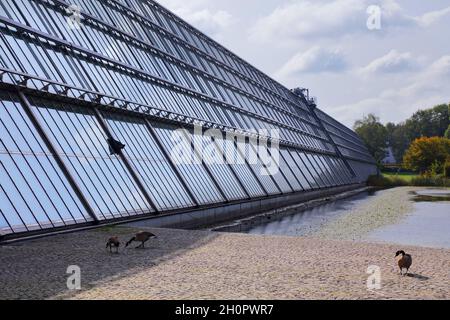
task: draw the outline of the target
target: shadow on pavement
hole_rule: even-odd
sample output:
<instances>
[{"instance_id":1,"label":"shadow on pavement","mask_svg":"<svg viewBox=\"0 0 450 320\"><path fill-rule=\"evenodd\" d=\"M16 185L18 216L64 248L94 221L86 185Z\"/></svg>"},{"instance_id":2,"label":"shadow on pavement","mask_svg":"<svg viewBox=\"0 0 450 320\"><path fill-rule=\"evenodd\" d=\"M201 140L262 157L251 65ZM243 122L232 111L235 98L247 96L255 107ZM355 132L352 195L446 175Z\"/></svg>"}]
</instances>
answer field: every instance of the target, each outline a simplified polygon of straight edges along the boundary
<instances>
[{"instance_id":1,"label":"shadow on pavement","mask_svg":"<svg viewBox=\"0 0 450 320\"><path fill-rule=\"evenodd\" d=\"M71 297L67 287L68 274L67 270L69 266L79 266L81 271L82 290L88 290L100 282L110 279L116 280L141 271L150 269L155 266L178 256L188 251L203 246L220 235L199 231L189 231L162 229L154 229L122 227L112 227L100 229L54 236L0 247L0 300L21 299L55 299ZM124 249L124 245L137 231L149 230L157 235L157 239L150 240L146 245L146 249L135 249L135 245ZM105 247L107 240L112 236L118 236L122 244L120 248L119 254L111 253Z\"/></svg>"}]
</instances>

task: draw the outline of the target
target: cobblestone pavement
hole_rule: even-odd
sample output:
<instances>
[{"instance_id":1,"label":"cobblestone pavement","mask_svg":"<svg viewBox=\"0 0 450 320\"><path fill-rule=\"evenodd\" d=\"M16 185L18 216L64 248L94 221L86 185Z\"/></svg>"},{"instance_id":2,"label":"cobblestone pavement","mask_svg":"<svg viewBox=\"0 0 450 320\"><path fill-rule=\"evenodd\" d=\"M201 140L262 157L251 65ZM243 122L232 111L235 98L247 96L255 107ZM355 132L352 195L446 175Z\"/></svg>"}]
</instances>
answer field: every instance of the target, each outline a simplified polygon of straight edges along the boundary
<instances>
[{"instance_id":1,"label":"cobblestone pavement","mask_svg":"<svg viewBox=\"0 0 450 320\"><path fill-rule=\"evenodd\" d=\"M124 243L131 237L136 230L119 227L56 236L0 247L0 299L258 299L450 299L450 250L446 250L364 243L320 240L311 238L279 237L213 233L205 231L189 231L158 229L150 229L160 237L151 242L146 250L120 248L120 254L110 254L105 248L106 240L113 235L118 235ZM401 248L413 255L414 261L411 277L401 277L396 267L395 252ZM66 271L69 265L78 265L81 269L81 291L68 291L66 284L68 275ZM381 269L381 290L373 292L367 291L368 265L378 265Z\"/></svg>"}]
</instances>

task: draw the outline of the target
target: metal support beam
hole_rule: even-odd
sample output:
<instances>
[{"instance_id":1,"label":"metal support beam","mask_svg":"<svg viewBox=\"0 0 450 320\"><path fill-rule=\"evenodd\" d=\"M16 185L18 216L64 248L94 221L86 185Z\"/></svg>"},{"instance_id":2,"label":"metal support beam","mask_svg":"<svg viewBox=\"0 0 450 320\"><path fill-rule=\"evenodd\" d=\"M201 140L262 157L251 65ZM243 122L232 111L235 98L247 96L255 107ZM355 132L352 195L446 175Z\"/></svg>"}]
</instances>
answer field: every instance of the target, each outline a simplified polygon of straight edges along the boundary
<instances>
[{"instance_id":1,"label":"metal support beam","mask_svg":"<svg viewBox=\"0 0 450 320\"><path fill-rule=\"evenodd\" d=\"M131 77L140 79L146 82L174 90L182 94L208 102L228 109L235 110L237 106L225 101L207 95L196 91L195 90L173 82L127 64L91 50L58 38L52 35L47 34L24 25L8 18L0 16L0 21L8 25L13 27L24 34L30 34L38 38L42 38L48 41L45 46L52 48L56 46L80 56L87 60L93 60L94 57L96 63L109 69L113 69L125 72ZM247 110L243 108L239 108L239 112L255 119L261 119L276 126L291 130L318 140L326 140L320 137L293 126L265 116ZM41 42L41 46L45 45Z\"/></svg>"},{"instance_id":2,"label":"metal support beam","mask_svg":"<svg viewBox=\"0 0 450 320\"><path fill-rule=\"evenodd\" d=\"M151 197L147 191L144 184L137 173L134 169L131 163L122 150L118 150L117 154L124 164L126 168L137 185L139 189L148 203L156 213L160 212L158 208ZM115 138L113 134L100 111L96 108L93 108L95 116L103 130L109 139L113 139Z\"/></svg>"},{"instance_id":3,"label":"metal support beam","mask_svg":"<svg viewBox=\"0 0 450 320\"><path fill-rule=\"evenodd\" d=\"M161 151L177 177L187 192L189 196L195 205L198 206L200 205L196 199L194 195L190 189L189 186L183 177L178 168L173 161L170 155L167 151L160 139L149 120L145 118L145 122L146 126L157 145Z\"/></svg>"},{"instance_id":4,"label":"metal support beam","mask_svg":"<svg viewBox=\"0 0 450 320\"><path fill-rule=\"evenodd\" d=\"M85 17L84 23L89 23L94 26L101 25L111 31L111 35L122 38L126 38L131 44L139 44L140 48L144 47L146 51L148 51L152 54L158 54L161 58L166 59L181 65L186 68L205 77L208 77L213 80L224 86L265 104L270 107L278 111L313 125L316 125L314 123L310 122L306 119L303 119L297 115L274 104L240 88L231 83L226 82L226 81L195 66L186 61L182 60L176 56L166 52L144 40L127 33L113 25L110 24L82 10L81 15ZM252 79L251 81L262 89L275 95L280 99L284 100L289 103L293 104L293 102L280 95L275 92L269 90ZM59 8L59 10L65 10L69 5L68 3L62 0L54 0L56 5L50 5L50 6ZM214 62L223 64L218 60L214 60ZM160 26L155 25L156 28L161 29ZM177 35L170 34L172 38ZM182 38L181 41L185 41Z\"/></svg>"},{"instance_id":5,"label":"metal support beam","mask_svg":"<svg viewBox=\"0 0 450 320\"><path fill-rule=\"evenodd\" d=\"M63 88L70 87L71 92L73 92L74 97L61 95L32 87L20 87L16 84L6 83L0 81L0 86L8 88L12 87L14 91L17 89L21 89L29 93L40 97L44 94L49 97L60 99L62 98L67 101L77 104L81 102L86 104L90 103L94 104L93 99L99 95L103 96L104 100L115 100L122 104L117 103L116 106L112 106L105 102L101 102L102 106L107 107L119 112L129 112L154 119L160 120L183 125L192 125L196 124L200 126L211 127L216 127L225 132L230 132L240 134L249 137L259 137L252 132L230 126L217 124L210 121L197 119L189 116L182 121L176 119L180 115L175 112L160 109L152 106L126 100L122 98L101 94L97 92L69 85L55 81L34 76L24 73L7 69L0 67L0 71L4 71L8 75L13 78L17 77L20 79L24 77L28 77L34 81L40 82L43 88L46 85L53 86L56 88ZM286 140L280 140L280 144L289 147L321 154L335 155L335 153L319 150ZM359 159L354 159L357 161L367 162ZM87 96L90 100L86 100Z\"/></svg>"},{"instance_id":6,"label":"metal support beam","mask_svg":"<svg viewBox=\"0 0 450 320\"><path fill-rule=\"evenodd\" d=\"M274 95L283 100L295 106L295 102L287 98L270 88L263 85L247 75L242 73L239 69L234 68L224 63L206 51L201 49L172 32L172 31L164 29L153 21L137 12L134 8L125 5L121 2L116 0L110 0L105 3L112 1L116 6L121 7L125 11L134 15L143 21L154 30L165 35L168 35L178 43L180 43L193 52L202 56L211 62L227 70L243 80L249 82L270 94ZM225 48L213 41L211 43L216 47L218 46L243 64L249 67L260 74L260 75L276 85L278 87L285 89L281 84L270 78L262 72L258 70L239 57L230 52ZM188 29L190 29L196 34L201 37L206 37L201 32L194 30L190 25L185 23L183 20L159 5L155 2L148 2L153 6L157 6L167 14L174 17Z\"/></svg>"},{"instance_id":7,"label":"metal support beam","mask_svg":"<svg viewBox=\"0 0 450 320\"><path fill-rule=\"evenodd\" d=\"M323 131L326 135L329 141L333 146L335 149L337 155L341 158L348 169L353 176L353 178L357 176L350 164L348 162L346 158L341 152L338 146L331 136L331 135L328 131L320 118L317 114L316 112L316 108L311 107L310 104L307 104L310 109L311 113L316 120L319 126Z\"/></svg>"},{"instance_id":8,"label":"metal support beam","mask_svg":"<svg viewBox=\"0 0 450 320\"><path fill-rule=\"evenodd\" d=\"M28 99L22 91L18 89L18 94L20 98L22 105L29 118L32 123L48 149L53 156L58 165L72 188L78 197L86 211L91 217L95 223L99 223L99 220L90 204L88 200L84 195L75 179L71 174L68 168L59 154L56 148L53 144L50 138L44 129L39 120L34 113L31 105Z\"/></svg>"}]
</instances>

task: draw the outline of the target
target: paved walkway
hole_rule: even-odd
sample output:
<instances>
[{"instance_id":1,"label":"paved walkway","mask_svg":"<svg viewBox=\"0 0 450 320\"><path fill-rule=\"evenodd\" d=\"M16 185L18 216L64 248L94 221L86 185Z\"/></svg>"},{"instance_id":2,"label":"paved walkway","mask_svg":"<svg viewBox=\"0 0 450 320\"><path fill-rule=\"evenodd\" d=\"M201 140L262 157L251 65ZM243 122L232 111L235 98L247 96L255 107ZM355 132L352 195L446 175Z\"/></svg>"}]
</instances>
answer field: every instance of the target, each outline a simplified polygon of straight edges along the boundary
<instances>
[{"instance_id":1,"label":"paved walkway","mask_svg":"<svg viewBox=\"0 0 450 320\"><path fill-rule=\"evenodd\" d=\"M106 238L118 234L125 243L136 230L118 227L57 236L0 247L0 299L236 299L403 299L450 299L450 250L446 250L373 244L319 240L308 238L254 236L235 234L219 234L201 231L188 231L151 229L160 237L151 243L148 249L142 250L121 248L120 254L109 254L105 249ZM413 277L401 277L398 273L394 256L398 249L403 249L414 256ZM66 286L67 275L66 270L69 265L78 265L81 269L82 291L69 291ZM368 265L378 265L381 269L381 290L374 292L367 291Z\"/></svg>"}]
</instances>

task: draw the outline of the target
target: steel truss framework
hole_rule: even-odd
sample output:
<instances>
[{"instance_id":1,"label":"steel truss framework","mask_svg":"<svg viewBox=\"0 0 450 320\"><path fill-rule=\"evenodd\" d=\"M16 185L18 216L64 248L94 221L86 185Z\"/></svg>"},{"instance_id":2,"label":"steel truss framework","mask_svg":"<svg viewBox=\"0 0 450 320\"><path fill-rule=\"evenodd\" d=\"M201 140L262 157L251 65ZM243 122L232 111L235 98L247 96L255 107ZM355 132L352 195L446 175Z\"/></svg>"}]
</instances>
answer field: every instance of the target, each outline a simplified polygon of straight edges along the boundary
<instances>
[{"instance_id":1,"label":"steel truss framework","mask_svg":"<svg viewBox=\"0 0 450 320\"><path fill-rule=\"evenodd\" d=\"M80 28L69 28L68 19L72 19L68 2L59 0L2 0L0 7L0 239L65 229L187 211L360 183L375 171L374 161L356 134L311 104L304 96L293 93L153 1L123 0L73 0L80 9ZM271 166L259 156L251 162L250 155L257 152L252 142L259 139L280 145L280 170L274 175L269 174ZM191 143L189 150L194 161L188 165L171 152L178 147L173 134ZM194 135L194 126L201 126L203 130L216 129L222 136ZM108 140L125 143L125 148L112 153ZM194 145L199 145L210 152L201 155ZM279 129L280 137L271 136L270 129ZM269 158L275 163L277 157L266 148ZM234 140L224 140L225 133L234 136ZM222 163L212 162L217 155Z\"/></svg>"}]
</instances>

